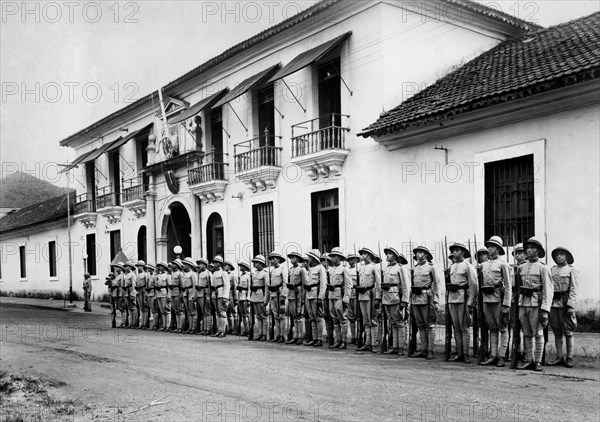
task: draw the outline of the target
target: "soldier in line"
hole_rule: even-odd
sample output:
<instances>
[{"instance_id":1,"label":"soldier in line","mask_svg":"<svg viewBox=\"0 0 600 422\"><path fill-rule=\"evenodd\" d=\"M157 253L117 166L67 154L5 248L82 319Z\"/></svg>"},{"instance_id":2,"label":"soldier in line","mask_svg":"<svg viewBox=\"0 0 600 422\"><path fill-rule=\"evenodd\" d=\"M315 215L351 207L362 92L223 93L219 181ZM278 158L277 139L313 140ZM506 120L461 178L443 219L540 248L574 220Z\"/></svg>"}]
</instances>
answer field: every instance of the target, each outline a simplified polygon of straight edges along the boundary
<instances>
[{"instance_id":1,"label":"soldier in line","mask_svg":"<svg viewBox=\"0 0 600 422\"><path fill-rule=\"evenodd\" d=\"M129 316L128 312L126 292L124 286L123 274L124 268L121 262L112 265L116 275L113 281L113 294L118 304L118 308L121 316L121 322L118 328L123 328L128 324Z\"/></svg>"},{"instance_id":2,"label":"soldier in line","mask_svg":"<svg viewBox=\"0 0 600 422\"><path fill-rule=\"evenodd\" d=\"M541 363L544 345L543 331L547 324L553 300L554 288L549 268L538 259L545 257L545 251L541 243L534 236L523 243L527 256L527 261L519 267L522 285L519 291L519 316L523 330L525 352L530 361L518 369L532 369L538 372L542 371Z\"/></svg>"},{"instance_id":3,"label":"soldier in line","mask_svg":"<svg viewBox=\"0 0 600 422\"><path fill-rule=\"evenodd\" d=\"M198 273L196 289L196 301L198 318L203 317L202 330L198 333L201 335L208 335L212 334L212 325L213 321L211 309L211 294L210 287L212 284L212 275L208 269L208 260L201 258L196 261Z\"/></svg>"},{"instance_id":4,"label":"soldier in line","mask_svg":"<svg viewBox=\"0 0 600 422\"><path fill-rule=\"evenodd\" d=\"M137 282L136 267L131 261L127 261L124 265L125 272L124 273L124 281L126 290L127 298L127 308L129 312L130 322L128 326L126 324L126 328L136 328L138 323L138 316L136 299L137 295L136 288L135 289Z\"/></svg>"},{"instance_id":5,"label":"soldier in line","mask_svg":"<svg viewBox=\"0 0 600 422\"><path fill-rule=\"evenodd\" d=\"M522 243L517 243L511 253L514 259L514 263L509 265L512 271L512 275L511 282L513 287L512 292L512 302L514 308L514 304L518 303L518 291L515 287L515 275L518 270L518 266L526 261L526 255ZM519 349L517 352L520 361L527 361L527 359L523 353L523 343L522 339L519 343ZM511 312L511 328L513 334L516 321L518 318L518 313ZM517 334L522 337L522 330Z\"/></svg>"},{"instance_id":6,"label":"soldier in line","mask_svg":"<svg viewBox=\"0 0 600 422\"><path fill-rule=\"evenodd\" d=\"M325 292L325 297L323 301L323 317L325 324L326 337L326 341L331 345L333 342L333 324L329 308L328 292ZM325 252L321 254L320 261L326 272L327 284L331 283L330 282L332 265L331 267L331 259L328 254L329 253Z\"/></svg>"},{"instance_id":7,"label":"soldier in line","mask_svg":"<svg viewBox=\"0 0 600 422\"><path fill-rule=\"evenodd\" d=\"M285 314L285 304L287 296L287 289L285 285L288 279L287 271L280 264L285 262L285 258L274 250L269 256L271 266L270 275L267 285L269 290L269 297L265 301L265 306L269 304L275 320L274 331L274 337L269 341L283 343L287 334Z\"/></svg>"},{"instance_id":8,"label":"soldier in line","mask_svg":"<svg viewBox=\"0 0 600 422\"><path fill-rule=\"evenodd\" d=\"M306 292L305 297L305 307L307 308L309 317L311 323L312 341L305 343L305 346L322 347L323 343L322 339L324 326L323 313L323 301L325 298L327 279L327 273L320 260L320 253L316 248L307 253L309 266L309 270L308 281L304 288Z\"/></svg>"},{"instance_id":9,"label":"soldier in line","mask_svg":"<svg viewBox=\"0 0 600 422\"><path fill-rule=\"evenodd\" d=\"M463 244L455 243L448 248L453 257L453 262L450 267L450 284L446 286L448 293L449 310L453 325L454 336L458 355L451 361L462 361L466 363L471 363L469 354L470 348L470 335L469 330L472 315L477 304L478 286L477 270L469 263L464 260L471 256L469 251Z\"/></svg>"},{"instance_id":10,"label":"soldier in line","mask_svg":"<svg viewBox=\"0 0 600 422\"><path fill-rule=\"evenodd\" d=\"M146 288L145 288L147 304L147 316L144 322L142 329L151 329L155 332L157 328L158 318L157 311L155 311L156 306L156 284L157 278L155 274L155 267L151 264L146 264L147 278ZM150 327L150 314L154 322L154 327Z\"/></svg>"},{"instance_id":11,"label":"soldier in line","mask_svg":"<svg viewBox=\"0 0 600 422\"><path fill-rule=\"evenodd\" d=\"M238 283L236 288L237 292L238 306L237 305L238 321L241 331L240 336L248 336L249 331L248 316L249 291L251 278L250 269L249 264L242 262L238 262L238 266L240 273Z\"/></svg>"},{"instance_id":12,"label":"soldier in line","mask_svg":"<svg viewBox=\"0 0 600 422\"><path fill-rule=\"evenodd\" d=\"M230 289L227 312L227 327L226 334L237 335L238 329L238 317L237 313L238 301L238 293L237 286L238 282L237 277L234 271L234 265L228 261L224 261L224 269L228 275L230 285Z\"/></svg>"},{"instance_id":13,"label":"soldier in line","mask_svg":"<svg viewBox=\"0 0 600 422\"><path fill-rule=\"evenodd\" d=\"M169 285L169 290L171 298L171 312L174 316L176 321L175 327L170 329L171 332L180 333L182 332L182 323L181 318L182 314L181 303L181 289L183 285L183 273L182 275L183 265L180 259L177 259L171 262L171 268L172 268L170 284Z\"/></svg>"},{"instance_id":14,"label":"soldier in line","mask_svg":"<svg viewBox=\"0 0 600 422\"><path fill-rule=\"evenodd\" d=\"M309 282L310 273L309 258L307 254L302 254L302 260L299 265L299 266L304 268L306 271L307 279L303 285L303 305L302 303L304 322L304 334L303 345L307 346L313 341L312 334L312 326L311 321L309 315L309 311L306 305L306 296L308 289L307 285Z\"/></svg>"},{"instance_id":15,"label":"soldier in line","mask_svg":"<svg viewBox=\"0 0 600 422\"><path fill-rule=\"evenodd\" d=\"M489 260L489 252L486 246L480 248L477 252L478 264L479 267L481 267L483 263Z\"/></svg>"},{"instance_id":16,"label":"soldier in line","mask_svg":"<svg viewBox=\"0 0 600 422\"><path fill-rule=\"evenodd\" d=\"M118 293L119 287L115 284L114 279L115 281L115 275L111 271L105 280L105 285L107 286L110 299L111 309L111 327L116 329L116 311L118 307Z\"/></svg>"},{"instance_id":17,"label":"soldier in line","mask_svg":"<svg viewBox=\"0 0 600 422\"><path fill-rule=\"evenodd\" d=\"M304 320L303 316L304 312L304 290L303 286L308 282L308 274L304 266L300 265L304 261L301 255L296 252L292 252L287 255L292 265L289 271L289 281L287 285L288 293L287 315L294 323L293 333L292 338L285 342L288 344L295 344L302 345L304 334Z\"/></svg>"},{"instance_id":18,"label":"soldier in line","mask_svg":"<svg viewBox=\"0 0 600 422\"><path fill-rule=\"evenodd\" d=\"M357 316L357 306L358 306L356 298L357 298L356 288L357 284L357 273L356 264L359 258L354 254L352 253L347 256L347 261L349 265L349 271L352 282L352 287L348 309L348 317L350 329L350 339L349 344L357 344L357 326L356 322Z\"/></svg>"},{"instance_id":19,"label":"soldier in line","mask_svg":"<svg viewBox=\"0 0 600 422\"><path fill-rule=\"evenodd\" d=\"M268 330L268 322L266 310L265 299L269 297L265 293L268 283L269 275L267 271L265 271L266 263L266 258L262 255L257 255L252 261L255 267L256 271L252 277L250 291L250 300L253 307L258 326L257 333L253 338L254 341L266 341Z\"/></svg>"},{"instance_id":20,"label":"soldier in line","mask_svg":"<svg viewBox=\"0 0 600 422\"><path fill-rule=\"evenodd\" d=\"M162 326L161 331L167 331L170 327L171 320L170 299L168 304L167 302L167 298L171 281L171 277L168 271L168 264L165 262L159 262L156 267L157 271L156 282L155 298L158 310L161 314L162 320Z\"/></svg>"},{"instance_id":21,"label":"soldier in line","mask_svg":"<svg viewBox=\"0 0 600 422\"><path fill-rule=\"evenodd\" d=\"M373 312L374 316L373 317L377 322L377 333L376 337L374 341L373 353L379 353L382 346L382 341L384 329L383 312L382 314L383 308L381 305L382 292L380 289L379 296L374 298L374 303L379 305L374 307ZM380 278L383 282L384 270L382 264L382 260L378 253L374 253L372 261L379 270Z\"/></svg>"},{"instance_id":22,"label":"soldier in line","mask_svg":"<svg viewBox=\"0 0 600 422\"><path fill-rule=\"evenodd\" d=\"M361 255L364 262L360 269L360 286L357 286L358 299L366 335L366 339L364 345L356 350L359 351L373 351L377 336L377 325L376 312L380 306L380 301L374 300L378 297L381 297L381 273L379 267L372 262L375 255L369 248L363 247L357 252Z\"/></svg>"},{"instance_id":23,"label":"soldier in line","mask_svg":"<svg viewBox=\"0 0 600 422\"><path fill-rule=\"evenodd\" d=\"M411 303L419 332L421 348L420 352L414 355L414 357L425 357L429 360L434 359L433 350L435 339L435 333L434 329L437 318L437 308L439 301L439 286L441 283L440 277L435 270L431 263L433 256L425 246L418 246L412 250L417 262L414 271L411 293Z\"/></svg>"},{"instance_id":24,"label":"soldier in line","mask_svg":"<svg viewBox=\"0 0 600 422\"><path fill-rule=\"evenodd\" d=\"M490 331L491 351L489 359L481 364L484 365L495 365L499 367L505 366L504 358L508 345L508 327L510 319L510 309L512 294L512 284L508 264L499 259L499 255L505 255L502 239L498 236L492 236L485 244L489 252L489 260L482 264L483 281L481 290L483 294L483 308L485 319Z\"/></svg>"},{"instance_id":25,"label":"soldier in line","mask_svg":"<svg viewBox=\"0 0 600 422\"><path fill-rule=\"evenodd\" d=\"M87 272L85 272L84 275L83 289L84 295L84 311L87 312L91 312L91 296L92 290L91 275Z\"/></svg>"},{"instance_id":26,"label":"soldier in line","mask_svg":"<svg viewBox=\"0 0 600 422\"><path fill-rule=\"evenodd\" d=\"M142 260L138 260L135 265L137 270L135 286L136 296L136 309L138 312L138 317L140 317L133 321L133 328L137 328L146 329L147 301L147 293L146 288L147 282L146 263Z\"/></svg>"},{"instance_id":27,"label":"soldier in line","mask_svg":"<svg viewBox=\"0 0 600 422\"><path fill-rule=\"evenodd\" d=\"M214 337L223 338L227 335L225 333L227 321L227 310L229 303L229 295L230 285L229 276L222 268L224 261L221 256L216 255L211 262L215 269L212 278L212 297L213 305L216 311L217 317L217 332L211 335Z\"/></svg>"},{"instance_id":28,"label":"soldier in line","mask_svg":"<svg viewBox=\"0 0 600 422\"><path fill-rule=\"evenodd\" d=\"M338 349L342 350L347 348L348 322L348 309L352 287L352 280L348 268L341 265L342 261L346 261L346 256L339 247L334 247L328 256L331 260L330 284L327 285L328 292L329 308L335 334L335 343L329 345L329 349Z\"/></svg>"},{"instance_id":29,"label":"soldier in line","mask_svg":"<svg viewBox=\"0 0 600 422\"><path fill-rule=\"evenodd\" d=\"M554 286L553 299L549 317L549 322L555 337L555 343L557 354L556 358L547 365L551 366L563 365L569 368L573 368L573 332L577 326L575 311L579 282L578 277L578 271L573 267L574 259L572 254L566 247L557 247L552 252L551 256L556 264L551 269L551 274ZM563 336L566 340L566 349L567 355L565 360L563 353Z\"/></svg>"},{"instance_id":30,"label":"soldier in line","mask_svg":"<svg viewBox=\"0 0 600 422\"><path fill-rule=\"evenodd\" d=\"M182 262L184 268L183 275L182 290L183 306L187 321L187 329L183 332L186 334L194 334L198 328L198 322L196 308L196 291L195 287L197 284L197 280L196 265L192 259L187 256Z\"/></svg>"},{"instance_id":31,"label":"soldier in line","mask_svg":"<svg viewBox=\"0 0 600 422\"><path fill-rule=\"evenodd\" d=\"M403 357L407 346L407 341L406 319L405 315L409 302L409 286L410 274L405 266L408 263L404 256L393 247L389 247L384 249L388 263L384 273L383 281L381 285L382 291L382 303L385 308L386 313L390 321L393 332L393 346L384 353L388 354L397 354Z\"/></svg>"}]
</instances>

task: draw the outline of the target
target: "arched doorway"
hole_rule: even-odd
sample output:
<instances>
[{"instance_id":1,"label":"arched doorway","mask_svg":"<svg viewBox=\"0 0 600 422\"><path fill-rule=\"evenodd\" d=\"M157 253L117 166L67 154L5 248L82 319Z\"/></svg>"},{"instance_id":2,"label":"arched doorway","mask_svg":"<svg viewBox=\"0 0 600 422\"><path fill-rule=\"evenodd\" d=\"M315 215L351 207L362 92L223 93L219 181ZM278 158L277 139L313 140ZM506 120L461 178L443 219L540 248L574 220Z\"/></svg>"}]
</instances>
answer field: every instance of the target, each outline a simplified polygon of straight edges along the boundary
<instances>
[{"instance_id":1,"label":"arched doorway","mask_svg":"<svg viewBox=\"0 0 600 422\"><path fill-rule=\"evenodd\" d=\"M191 222L186 208L179 202L174 202L168 206L172 214L166 215L163 224L163 233L167 240L167 259L170 261L174 260L176 256L173 250L175 246L179 245L183 249L180 258L189 257L191 256Z\"/></svg>"},{"instance_id":2,"label":"arched doorway","mask_svg":"<svg viewBox=\"0 0 600 422\"><path fill-rule=\"evenodd\" d=\"M138 260L148 261L147 260L147 231L146 226L141 226L138 232L137 238L137 242Z\"/></svg>"},{"instance_id":3,"label":"arched doorway","mask_svg":"<svg viewBox=\"0 0 600 422\"><path fill-rule=\"evenodd\" d=\"M207 224L207 254L209 260L213 258L217 255L224 256L224 236L223 221L221 217L218 213L212 213L209 218Z\"/></svg>"}]
</instances>

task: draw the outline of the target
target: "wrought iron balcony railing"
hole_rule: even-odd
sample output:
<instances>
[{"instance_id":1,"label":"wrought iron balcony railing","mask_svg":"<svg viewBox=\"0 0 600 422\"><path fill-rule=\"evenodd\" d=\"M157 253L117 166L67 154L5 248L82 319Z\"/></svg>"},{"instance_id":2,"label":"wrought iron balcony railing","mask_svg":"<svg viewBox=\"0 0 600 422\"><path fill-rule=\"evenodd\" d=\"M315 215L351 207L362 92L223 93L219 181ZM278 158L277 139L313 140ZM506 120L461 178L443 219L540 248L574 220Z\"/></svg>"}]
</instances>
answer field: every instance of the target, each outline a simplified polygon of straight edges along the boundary
<instances>
[{"instance_id":1,"label":"wrought iron balcony railing","mask_svg":"<svg viewBox=\"0 0 600 422\"><path fill-rule=\"evenodd\" d=\"M148 183L144 181L144 178L140 176L125 180L124 179L123 184L122 199L124 203L132 201L144 199L144 195L148 188Z\"/></svg>"},{"instance_id":2,"label":"wrought iron balcony railing","mask_svg":"<svg viewBox=\"0 0 600 422\"><path fill-rule=\"evenodd\" d=\"M347 120L350 116L337 113L332 113L317 118L296 124L292 126L292 158L332 149L345 149L345 134L350 130L347 126Z\"/></svg>"},{"instance_id":3,"label":"wrought iron balcony railing","mask_svg":"<svg viewBox=\"0 0 600 422\"><path fill-rule=\"evenodd\" d=\"M225 163L227 154L217 153L212 153L204 155L201 162L196 168L188 169L188 183L190 186L212 181L217 181L215 180L223 181L227 180L226 173L226 169L229 163Z\"/></svg>"},{"instance_id":4,"label":"wrought iron balcony railing","mask_svg":"<svg viewBox=\"0 0 600 422\"><path fill-rule=\"evenodd\" d=\"M76 215L86 213L96 212L96 205L91 194L83 193L85 194L77 195L74 208L74 214Z\"/></svg>"},{"instance_id":5,"label":"wrought iron balcony railing","mask_svg":"<svg viewBox=\"0 0 600 422\"><path fill-rule=\"evenodd\" d=\"M120 198L120 194L115 191L113 185L108 185L108 186L101 188L97 190L96 201L96 205L97 209L99 209L111 206L120 206L121 204Z\"/></svg>"},{"instance_id":6,"label":"wrought iron balcony railing","mask_svg":"<svg viewBox=\"0 0 600 422\"><path fill-rule=\"evenodd\" d=\"M282 148L275 146L276 137L265 132L265 135L235 145L235 169L236 173L254 169L265 166L270 166L281 167L281 152ZM243 148L249 149L244 152ZM241 148L243 152L238 152Z\"/></svg>"}]
</instances>

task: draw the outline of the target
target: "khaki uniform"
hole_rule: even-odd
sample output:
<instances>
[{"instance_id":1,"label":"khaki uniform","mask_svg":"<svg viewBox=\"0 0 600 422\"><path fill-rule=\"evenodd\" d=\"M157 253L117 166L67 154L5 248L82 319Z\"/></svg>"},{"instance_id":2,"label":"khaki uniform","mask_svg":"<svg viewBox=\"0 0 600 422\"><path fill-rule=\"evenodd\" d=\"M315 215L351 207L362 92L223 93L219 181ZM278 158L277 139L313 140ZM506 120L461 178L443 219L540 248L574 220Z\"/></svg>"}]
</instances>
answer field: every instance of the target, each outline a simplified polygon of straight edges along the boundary
<instances>
[{"instance_id":1,"label":"khaki uniform","mask_svg":"<svg viewBox=\"0 0 600 422\"><path fill-rule=\"evenodd\" d=\"M551 275L554 285L554 291L551 309L549 317L549 322L555 337L555 342L558 358L563 357L563 337L566 337L567 349L567 357L572 359L573 347L573 332L577 326L577 321L574 312L576 304L579 285L579 280L578 271L571 265L568 264L561 267L556 265L551 268Z\"/></svg>"},{"instance_id":2,"label":"khaki uniform","mask_svg":"<svg viewBox=\"0 0 600 422\"><path fill-rule=\"evenodd\" d=\"M352 282L352 288L348 310L348 318L350 327L351 337L351 342L354 343L357 338L356 324L357 312L357 301L356 299L357 295L356 291L357 279L357 273L356 266L348 268Z\"/></svg>"},{"instance_id":3,"label":"khaki uniform","mask_svg":"<svg viewBox=\"0 0 600 422\"><path fill-rule=\"evenodd\" d=\"M440 276L431 263L427 262L416 264L413 274L411 293L411 304L419 332L421 348L421 353L427 351L432 353L435 340L435 333L434 328L437 317L436 303L439 303L439 287L441 283Z\"/></svg>"},{"instance_id":4,"label":"khaki uniform","mask_svg":"<svg viewBox=\"0 0 600 422\"><path fill-rule=\"evenodd\" d=\"M91 311L91 303L92 287L92 283L90 278L86 278L88 279L84 279L83 285L84 299L84 310L87 311Z\"/></svg>"},{"instance_id":5,"label":"khaki uniform","mask_svg":"<svg viewBox=\"0 0 600 422\"><path fill-rule=\"evenodd\" d=\"M230 290L230 286L229 275L222 269L218 269L213 273L212 280L212 289L211 296L217 316L217 329L218 333L225 333L227 321L227 312Z\"/></svg>"},{"instance_id":6,"label":"khaki uniform","mask_svg":"<svg viewBox=\"0 0 600 422\"><path fill-rule=\"evenodd\" d=\"M254 338L258 339L268 335L268 320L265 305L265 300L266 296L265 292L269 276L268 272L263 269L259 271L256 271L252 277L250 291L250 302L254 308L254 312L258 323L257 334Z\"/></svg>"},{"instance_id":7,"label":"khaki uniform","mask_svg":"<svg viewBox=\"0 0 600 422\"><path fill-rule=\"evenodd\" d=\"M198 316L202 315L203 319L203 325L202 332L205 334L209 334L212 329L212 325L213 321L211 307L211 296L210 287L212 284L212 275L208 269L199 272L197 279L196 290L196 302L198 310Z\"/></svg>"},{"instance_id":8,"label":"khaki uniform","mask_svg":"<svg viewBox=\"0 0 600 422\"><path fill-rule=\"evenodd\" d=\"M374 346L377 338L377 332L378 326L376 314L374 307L374 299L381 298L381 275L380 266L372 263L361 265L360 270L360 289L367 289L358 293L358 300L362 316L366 334L366 338L365 345Z\"/></svg>"},{"instance_id":9,"label":"khaki uniform","mask_svg":"<svg viewBox=\"0 0 600 422\"><path fill-rule=\"evenodd\" d=\"M313 341L322 341L324 324L323 317L323 307L319 306L319 302L324 300L326 291L327 277L326 271L323 265L319 264L310 268L308 276L308 280L304 287L305 291L305 304L311 324L312 335Z\"/></svg>"},{"instance_id":10,"label":"khaki uniform","mask_svg":"<svg viewBox=\"0 0 600 422\"><path fill-rule=\"evenodd\" d=\"M308 281L308 273L304 267L298 264L290 268L289 277L289 282L287 286L288 290L288 300L286 313L289 318L294 321L293 338L296 339L302 339L304 336L304 312L303 308L304 302L304 287Z\"/></svg>"},{"instance_id":11,"label":"khaki uniform","mask_svg":"<svg viewBox=\"0 0 600 422\"><path fill-rule=\"evenodd\" d=\"M144 326L146 322L147 304L147 293L146 288L148 275L145 271L137 272L136 279L135 287L136 295L136 306L139 316L141 320L139 325ZM138 320L133 321L133 325L137 327L138 325Z\"/></svg>"},{"instance_id":12,"label":"khaki uniform","mask_svg":"<svg viewBox=\"0 0 600 422\"><path fill-rule=\"evenodd\" d=\"M478 288L478 279L476 267L465 261L461 262L453 263L450 267L450 284L457 287L449 288L447 285L448 293L448 305L450 314L452 321L456 345L459 356L470 354L470 334L469 329L471 322L468 308L474 308L477 302Z\"/></svg>"},{"instance_id":13,"label":"khaki uniform","mask_svg":"<svg viewBox=\"0 0 600 422\"><path fill-rule=\"evenodd\" d=\"M188 324L186 333L193 332L197 329L197 315L195 302L196 292L195 286L197 283L197 276L196 272L190 269L189 271L183 271L182 292L182 298L183 310Z\"/></svg>"},{"instance_id":14,"label":"khaki uniform","mask_svg":"<svg viewBox=\"0 0 600 422\"><path fill-rule=\"evenodd\" d=\"M183 284L183 274L181 270L174 270L171 275L171 279L169 287L169 290L171 302L171 314L175 316L176 322L176 331L180 333L182 328L181 319L182 310L181 301L181 288Z\"/></svg>"},{"instance_id":15,"label":"khaki uniform","mask_svg":"<svg viewBox=\"0 0 600 422\"><path fill-rule=\"evenodd\" d=\"M486 322L490 331L491 349L491 358L504 357L508 346L508 335L509 313L503 313L502 308L504 306L510 309L512 294L512 283L508 264L497 258L491 258L482 264L482 268L483 280L482 284L483 300L483 309ZM493 293L486 293L486 289L493 290Z\"/></svg>"},{"instance_id":16,"label":"khaki uniform","mask_svg":"<svg viewBox=\"0 0 600 422\"><path fill-rule=\"evenodd\" d=\"M250 287L250 275L247 271L242 271L239 278L236 289L237 293L238 305L237 307L239 322L241 325L241 335L246 336L249 330L248 319L249 289Z\"/></svg>"},{"instance_id":17,"label":"khaki uniform","mask_svg":"<svg viewBox=\"0 0 600 422\"><path fill-rule=\"evenodd\" d=\"M352 290L352 280L348 268L341 265L330 267L330 282L327 286L330 316L332 320L335 334L335 344L347 343L348 324L347 309L350 301L350 297Z\"/></svg>"},{"instance_id":18,"label":"khaki uniform","mask_svg":"<svg viewBox=\"0 0 600 422\"><path fill-rule=\"evenodd\" d=\"M171 275L166 272L162 273L159 273L156 277L155 299L157 304L158 310L162 315L163 331L170 328L171 317L170 300L167 304L167 299L169 288L170 283L171 285Z\"/></svg>"},{"instance_id":19,"label":"khaki uniform","mask_svg":"<svg viewBox=\"0 0 600 422\"><path fill-rule=\"evenodd\" d=\"M154 325L153 329L157 329L158 319L158 311L154 309L157 307L155 297L155 292L157 277L155 274L148 274L147 281L145 290L146 294L147 305L148 313L147 311L148 317L146 321L145 321L149 329L149 317L151 313L153 315Z\"/></svg>"},{"instance_id":20,"label":"khaki uniform","mask_svg":"<svg viewBox=\"0 0 600 422\"><path fill-rule=\"evenodd\" d=\"M280 266L271 268L270 277L267 281L267 288L269 292L268 301L265 299L265 305L269 305L270 309L274 316L275 321L274 330L274 338L284 337L285 338L287 334L285 315L285 311L287 292L287 288L285 285L288 279L286 270Z\"/></svg>"},{"instance_id":21,"label":"khaki uniform","mask_svg":"<svg viewBox=\"0 0 600 422\"><path fill-rule=\"evenodd\" d=\"M237 334L237 323L238 317L237 313L238 297L237 285L238 283L237 276L232 272L228 272L230 285L229 295L229 299L227 311L227 317L228 331L232 334Z\"/></svg>"},{"instance_id":22,"label":"khaki uniform","mask_svg":"<svg viewBox=\"0 0 600 422\"><path fill-rule=\"evenodd\" d=\"M385 308L386 314L391 321L391 325L393 332L393 340L392 349L404 350L407 348L408 336L408 331L406 328L406 312L410 298L410 270L396 262L392 265L388 265L385 269L382 286L382 303Z\"/></svg>"},{"instance_id":23,"label":"khaki uniform","mask_svg":"<svg viewBox=\"0 0 600 422\"><path fill-rule=\"evenodd\" d=\"M535 363L541 362L544 344L543 331L543 327L540 321L540 310L550 312L552 304L554 291L554 287L551 274L546 265L537 260L533 262L528 261L519 266L519 270L521 277L522 287L519 293L519 315L524 335L524 343L525 352L529 358L533 356ZM534 347L534 337L535 339L535 350Z\"/></svg>"}]
</instances>

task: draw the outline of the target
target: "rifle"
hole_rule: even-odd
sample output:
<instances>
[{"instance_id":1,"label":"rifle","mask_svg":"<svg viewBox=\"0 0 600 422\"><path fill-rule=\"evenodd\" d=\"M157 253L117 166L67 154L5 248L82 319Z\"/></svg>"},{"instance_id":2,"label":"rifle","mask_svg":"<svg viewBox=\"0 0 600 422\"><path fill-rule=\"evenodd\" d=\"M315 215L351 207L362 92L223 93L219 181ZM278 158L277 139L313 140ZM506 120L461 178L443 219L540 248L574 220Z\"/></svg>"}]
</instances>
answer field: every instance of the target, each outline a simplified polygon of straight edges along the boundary
<instances>
[{"instance_id":1,"label":"rifle","mask_svg":"<svg viewBox=\"0 0 600 422\"><path fill-rule=\"evenodd\" d=\"M291 316L286 316L286 318L289 318L288 331L286 340L292 339L293 338L294 318L290 317ZM290 271L289 260L286 259L287 271L287 275L288 277L287 282L289 285L290 281ZM298 299L296 296L296 286L293 287L294 292L295 302L297 305ZM288 294L288 308L289 306L289 292Z\"/></svg>"},{"instance_id":2,"label":"rifle","mask_svg":"<svg viewBox=\"0 0 600 422\"><path fill-rule=\"evenodd\" d=\"M358 288L360 287L360 280L359 269L358 265L361 259L357 256L355 244L354 246L354 254L356 257L356 261L355 265L356 269L356 276L357 284L355 304L356 310L355 314L358 321L357 332L357 342L356 344L358 349L364 345L363 334L364 336L364 322L362 316L362 312L360 308Z\"/></svg>"},{"instance_id":3,"label":"rifle","mask_svg":"<svg viewBox=\"0 0 600 422\"><path fill-rule=\"evenodd\" d=\"M518 364L518 357L521 340L520 331L521 333L521 323L519 317L519 307L518 303L519 299L519 290L521 286L521 278L515 260L514 279L514 283L513 287L516 291L513 295L513 308L514 324L512 328L512 353L510 363L510 369L516 369ZM515 234L513 229L512 238L513 236L513 245L515 245Z\"/></svg>"},{"instance_id":4,"label":"rifle","mask_svg":"<svg viewBox=\"0 0 600 422\"><path fill-rule=\"evenodd\" d=\"M478 264L477 272L478 278L478 287L479 285L478 296L477 311L479 323L480 333L480 345L478 351L478 363L482 363L485 357L488 353L488 329L483 310L483 294L481 290L483 282L483 274L481 269ZM474 234L474 243L475 249L477 252L477 247L476 234ZM479 259L476 251L476 261L479 265Z\"/></svg>"},{"instance_id":5,"label":"rifle","mask_svg":"<svg viewBox=\"0 0 600 422\"><path fill-rule=\"evenodd\" d=\"M448 259L447 252L448 254L447 243L447 238L445 235L443 247L442 258L444 262L444 277L446 285L445 300L445 361L449 361L451 356L452 340L452 321L449 308L449 291L447 287L448 284L451 283L449 270L448 265Z\"/></svg>"},{"instance_id":6,"label":"rifle","mask_svg":"<svg viewBox=\"0 0 600 422\"><path fill-rule=\"evenodd\" d=\"M251 341L254 339L255 317L253 301L248 300L250 306L250 320L249 325L248 340ZM250 265L248 275L249 273L248 292L248 298L250 300L252 282L252 278L251 261L248 261Z\"/></svg>"},{"instance_id":7,"label":"rifle","mask_svg":"<svg viewBox=\"0 0 600 422\"><path fill-rule=\"evenodd\" d=\"M387 349L388 344L387 339L388 330L387 323L387 315L383 303L383 291L380 305L382 313L381 314L381 319L383 326L382 332L382 336L380 348L380 353L384 353ZM382 282L383 280L382 256L381 254L380 242L378 242L378 251L380 258L380 275Z\"/></svg>"},{"instance_id":8,"label":"rifle","mask_svg":"<svg viewBox=\"0 0 600 422\"><path fill-rule=\"evenodd\" d=\"M478 356L479 343L479 324L478 313L474 311L473 316L473 339L472 343L473 351L472 356ZM469 252L471 256L470 259L470 264L473 265L473 256L471 248L471 243L469 238L468 243ZM476 251L474 255L477 255ZM465 302L466 304L466 299Z\"/></svg>"},{"instance_id":9,"label":"rifle","mask_svg":"<svg viewBox=\"0 0 600 422\"><path fill-rule=\"evenodd\" d=\"M331 317L331 311L329 307L329 292L327 290L325 300L323 304L323 312L326 325L327 340L329 345L334 344L334 336L333 321ZM329 265L326 257L324 266L326 273L327 285L330 285L330 278Z\"/></svg>"},{"instance_id":10,"label":"rifle","mask_svg":"<svg viewBox=\"0 0 600 422\"><path fill-rule=\"evenodd\" d=\"M270 325L268 336L269 334L269 339L274 339L274 329L276 324L275 317L275 311L271 306L270 312L271 322L271 327ZM271 285L272 280L271 273L271 267L270 262L268 267L269 281L269 288ZM278 288L276 299L277 303L276 305L279 306L279 290ZM269 302L268 302L270 305L270 290L271 289L267 288L269 297Z\"/></svg>"},{"instance_id":11,"label":"rifle","mask_svg":"<svg viewBox=\"0 0 600 422\"><path fill-rule=\"evenodd\" d=\"M510 358L510 354L512 342L512 331L511 327L513 326L514 322L512 312L512 302L509 311L508 337L507 347L504 358L507 362ZM510 260L509 247L507 244L507 263L510 268ZM504 292L501 297L504 299ZM512 284L512 280L508 281ZM513 245L513 252L514 250L514 243ZM514 261L514 256L513 259ZM503 299L502 302L503 304Z\"/></svg>"},{"instance_id":12,"label":"rifle","mask_svg":"<svg viewBox=\"0 0 600 422\"><path fill-rule=\"evenodd\" d=\"M409 344L408 356L414 355L416 351L418 329L413 307L410 303L410 310L409 314L410 318ZM409 250L410 262L411 286L411 290L414 285L414 260L412 248L412 243L409 238ZM409 293L409 298L411 294L413 293Z\"/></svg>"},{"instance_id":13,"label":"rifle","mask_svg":"<svg viewBox=\"0 0 600 422\"><path fill-rule=\"evenodd\" d=\"M212 334L216 333L217 329L217 324L216 309L215 304L212 299L212 293L213 289L211 279L211 277L208 277L209 297L209 303L212 320L211 334ZM215 293L216 295L216 290Z\"/></svg>"},{"instance_id":14,"label":"rifle","mask_svg":"<svg viewBox=\"0 0 600 422\"><path fill-rule=\"evenodd\" d=\"M549 322L543 330L544 341L541 364L545 366L546 364L546 346L548 342L548 338L549 334L548 330L549 326ZM547 240L547 233L545 233L545 250L548 251ZM542 300L542 298L540 298L540 303ZM543 287L543 282L542 284L542 289ZM540 314L541 316L541 311Z\"/></svg>"}]
</instances>

